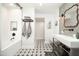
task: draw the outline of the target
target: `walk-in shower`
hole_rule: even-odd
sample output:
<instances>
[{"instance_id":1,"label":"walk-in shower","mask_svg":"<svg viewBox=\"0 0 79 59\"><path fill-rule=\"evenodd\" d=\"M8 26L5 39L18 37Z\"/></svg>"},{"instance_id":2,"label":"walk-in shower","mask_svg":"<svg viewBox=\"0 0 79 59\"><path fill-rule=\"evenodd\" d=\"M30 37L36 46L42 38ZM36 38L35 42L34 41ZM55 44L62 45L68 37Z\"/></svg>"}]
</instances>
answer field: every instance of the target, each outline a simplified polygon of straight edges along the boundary
<instances>
[{"instance_id":1,"label":"walk-in shower","mask_svg":"<svg viewBox=\"0 0 79 59\"><path fill-rule=\"evenodd\" d=\"M2 17L1 21L3 25L1 25L2 27L1 26L2 35L2 39L1 44L2 42L1 47L2 45L1 50L1 55L8 56L45 56L45 52L48 51L48 52L52 52L52 48L50 44L45 44L45 39L44 35L45 37L44 26L43 27L44 23L38 22L36 22L38 24L35 24L35 17L34 13L35 15L35 11L34 7L30 7L24 6L20 3L15 3L11 4L7 3L8 4L3 3L5 4L2 4L1 9L2 12L0 13ZM37 36L39 36L40 33L40 37L43 37L39 39L39 38L36 39ZM36 30L38 33L38 34L35 33ZM26 3L25 5L27 5ZM37 30L35 29L37 28ZM36 25L36 28L35 27Z\"/></svg>"}]
</instances>

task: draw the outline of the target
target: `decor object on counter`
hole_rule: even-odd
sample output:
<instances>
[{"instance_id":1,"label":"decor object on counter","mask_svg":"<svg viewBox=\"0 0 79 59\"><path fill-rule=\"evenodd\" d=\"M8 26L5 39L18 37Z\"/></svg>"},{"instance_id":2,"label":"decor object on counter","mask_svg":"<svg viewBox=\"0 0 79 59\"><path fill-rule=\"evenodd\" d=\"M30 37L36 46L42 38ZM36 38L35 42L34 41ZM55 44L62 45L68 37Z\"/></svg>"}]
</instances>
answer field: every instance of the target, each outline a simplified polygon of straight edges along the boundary
<instances>
[{"instance_id":1,"label":"decor object on counter","mask_svg":"<svg viewBox=\"0 0 79 59\"><path fill-rule=\"evenodd\" d=\"M78 4L74 4L74 5L64 11L64 13L60 16L63 17L64 23L65 24L63 24L65 28L73 28L77 27L79 23L77 22L79 22L78 19L79 14L78 16L79 12L78 9L79 5ZM72 20L74 23L72 25ZM69 23L68 24L68 22L69 22Z\"/></svg>"},{"instance_id":2,"label":"decor object on counter","mask_svg":"<svg viewBox=\"0 0 79 59\"><path fill-rule=\"evenodd\" d=\"M77 31L76 36L76 38L79 39L79 33Z\"/></svg>"},{"instance_id":3,"label":"decor object on counter","mask_svg":"<svg viewBox=\"0 0 79 59\"><path fill-rule=\"evenodd\" d=\"M73 37L76 38L76 34L73 34Z\"/></svg>"},{"instance_id":4,"label":"decor object on counter","mask_svg":"<svg viewBox=\"0 0 79 59\"><path fill-rule=\"evenodd\" d=\"M32 17L26 16L25 16L23 20L24 24L23 28L22 33L23 36L29 38L32 32L31 25L31 23L29 23L34 21L30 18ZM26 22L29 22L28 29L27 31L26 27Z\"/></svg>"},{"instance_id":5,"label":"decor object on counter","mask_svg":"<svg viewBox=\"0 0 79 59\"><path fill-rule=\"evenodd\" d=\"M10 24L10 30L13 31L17 31L17 21L11 21Z\"/></svg>"}]
</instances>

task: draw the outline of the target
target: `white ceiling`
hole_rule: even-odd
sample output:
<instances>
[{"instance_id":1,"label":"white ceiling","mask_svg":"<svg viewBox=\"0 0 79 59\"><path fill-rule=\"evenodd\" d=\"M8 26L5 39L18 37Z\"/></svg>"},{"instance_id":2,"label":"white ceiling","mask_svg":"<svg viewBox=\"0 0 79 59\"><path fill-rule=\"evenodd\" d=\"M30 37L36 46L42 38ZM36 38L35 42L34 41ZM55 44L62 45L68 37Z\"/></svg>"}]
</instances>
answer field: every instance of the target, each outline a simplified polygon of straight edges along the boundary
<instances>
[{"instance_id":1,"label":"white ceiling","mask_svg":"<svg viewBox=\"0 0 79 59\"><path fill-rule=\"evenodd\" d=\"M42 4L42 6L36 7L36 12L45 13L52 13L63 4L57 3L46 3L48 4L44 3L46 4Z\"/></svg>"},{"instance_id":2,"label":"white ceiling","mask_svg":"<svg viewBox=\"0 0 79 59\"><path fill-rule=\"evenodd\" d=\"M35 8L35 12L38 13L52 13L63 4L61 3L40 3L42 4L38 3L20 3L20 5L24 8L30 7L34 7ZM4 3L6 4L2 4L8 8L18 8L14 5L9 5L8 3Z\"/></svg>"},{"instance_id":3,"label":"white ceiling","mask_svg":"<svg viewBox=\"0 0 79 59\"><path fill-rule=\"evenodd\" d=\"M40 3L42 4L38 3L21 3L20 5L24 8L31 6L29 7L35 7L35 12L42 13L52 13L53 12L63 4L61 3Z\"/></svg>"},{"instance_id":4,"label":"white ceiling","mask_svg":"<svg viewBox=\"0 0 79 59\"><path fill-rule=\"evenodd\" d=\"M16 4L9 3L2 3L3 6L10 9L13 9L20 8L15 5Z\"/></svg>"}]
</instances>

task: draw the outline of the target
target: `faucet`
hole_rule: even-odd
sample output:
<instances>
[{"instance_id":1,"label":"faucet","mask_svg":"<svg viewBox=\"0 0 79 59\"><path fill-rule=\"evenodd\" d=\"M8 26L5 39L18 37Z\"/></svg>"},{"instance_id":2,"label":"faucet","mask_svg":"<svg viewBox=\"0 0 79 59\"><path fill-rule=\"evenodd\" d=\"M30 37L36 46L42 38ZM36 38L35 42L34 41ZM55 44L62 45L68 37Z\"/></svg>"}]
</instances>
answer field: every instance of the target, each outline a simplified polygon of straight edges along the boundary
<instances>
[{"instance_id":1,"label":"faucet","mask_svg":"<svg viewBox=\"0 0 79 59\"><path fill-rule=\"evenodd\" d=\"M11 40L16 39L14 37L9 40Z\"/></svg>"},{"instance_id":2,"label":"faucet","mask_svg":"<svg viewBox=\"0 0 79 59\"><path fill-rule=\"evenodd\" d=\"M17 34L13 33L12 34L13 37L10 39L11 40L15 39L14 36Z\"/></svg>"}]
</instances>

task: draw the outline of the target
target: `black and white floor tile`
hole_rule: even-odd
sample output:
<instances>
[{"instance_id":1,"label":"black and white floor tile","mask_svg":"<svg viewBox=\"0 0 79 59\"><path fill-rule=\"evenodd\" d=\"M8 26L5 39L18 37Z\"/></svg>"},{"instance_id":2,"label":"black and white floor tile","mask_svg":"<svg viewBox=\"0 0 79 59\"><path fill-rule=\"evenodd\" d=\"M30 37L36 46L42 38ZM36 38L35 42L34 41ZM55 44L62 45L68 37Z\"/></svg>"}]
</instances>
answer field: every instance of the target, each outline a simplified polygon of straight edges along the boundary
<instances>
[{"instance_id":1,"label":"black and white floor tile","mask_svg":"<svg viewBox=\"0 0 79 59\"><path fill-rule=\"evenodd\" d=\"M52 48L50 44L44 44L43 42L39 41L36 45L34 49L24 49L26 48L22 49L24 48L18 50L16 56L45 56L45 52L52 52Z\"/></svg>"}]
</instances>

